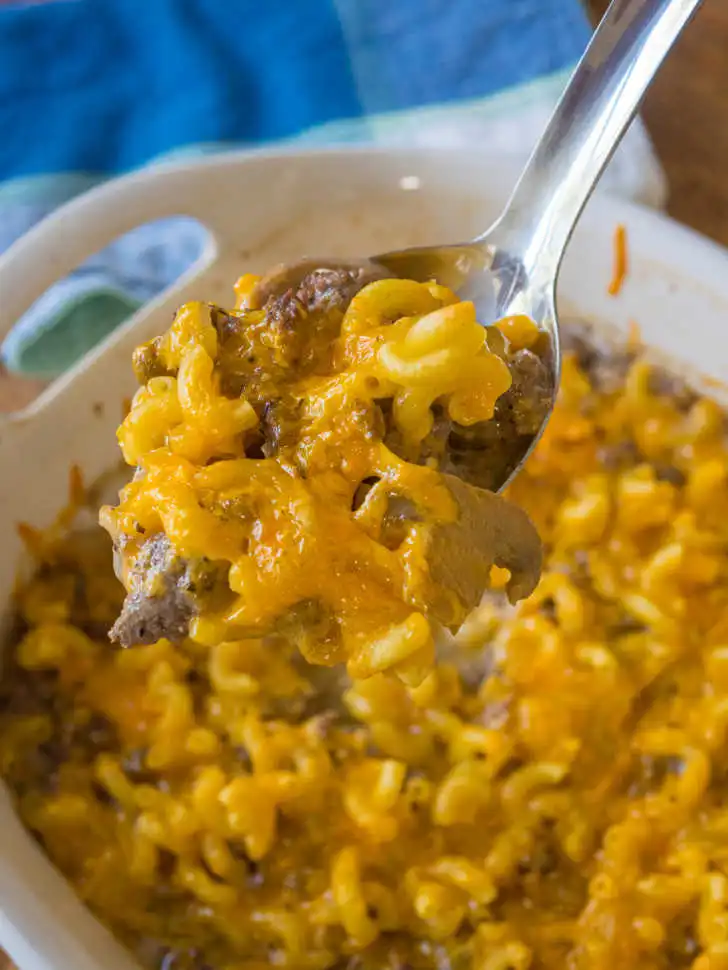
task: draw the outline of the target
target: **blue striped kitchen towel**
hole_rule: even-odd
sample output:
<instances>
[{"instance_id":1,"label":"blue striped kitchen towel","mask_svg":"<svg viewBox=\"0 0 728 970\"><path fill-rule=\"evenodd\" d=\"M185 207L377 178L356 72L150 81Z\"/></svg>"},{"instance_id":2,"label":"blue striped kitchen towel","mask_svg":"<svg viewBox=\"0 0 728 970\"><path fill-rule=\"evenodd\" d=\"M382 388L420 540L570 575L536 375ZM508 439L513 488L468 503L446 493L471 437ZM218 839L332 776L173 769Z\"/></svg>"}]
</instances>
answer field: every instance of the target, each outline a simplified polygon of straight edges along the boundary
<instances>
[{"instance_id":1,"label":"blue striped kitchen towel","mask_svg":"<svg viewBox=\"0 0 728 970\"><path fill-rule=\"evenodd\" d=\"M295 139L307 144L365 141L416 144L486 145L523 162L589 37L589 25L579 0L249 0L49 0L32 3L0 2L0 252L56 206L107 177L183 152L209 152ZM137 307L164 288L194 261L202 243L196 223L176 220L139 228L90 260L47 292L16 326L2 346L2 360L10 370L49 378L61 372ZM632 130L610 171L611 187L655 205L662 201L663 181L642 128Z\"/></svg>"}]
</instances>

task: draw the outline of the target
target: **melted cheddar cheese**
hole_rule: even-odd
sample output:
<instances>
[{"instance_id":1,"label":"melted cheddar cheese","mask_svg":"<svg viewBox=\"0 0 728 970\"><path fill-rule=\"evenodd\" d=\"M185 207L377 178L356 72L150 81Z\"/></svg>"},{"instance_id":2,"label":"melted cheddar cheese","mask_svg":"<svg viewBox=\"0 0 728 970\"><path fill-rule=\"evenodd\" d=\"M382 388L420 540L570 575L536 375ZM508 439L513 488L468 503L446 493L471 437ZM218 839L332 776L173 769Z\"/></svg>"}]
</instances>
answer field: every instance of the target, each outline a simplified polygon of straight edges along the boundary
<instances>
[{"instance_id":1,"label":"melted cheddar cheese","mask_svg":"<svg viewBox=\"0 0 728 970\"><path fill-rule=\"evenodd\" d=\"M303 605L316 605L318 635L300 635L300 647L310 662L328 664L346 661L352 677L363 677L391 669L410 684L420 683L434 659L432 617L455 627L472 607L433 576L429 556L435 530L456 524L462 511L454 492L438 469L438 455L422 456L423 443L432 437L436 411L464 428L488 421L512 380L506 358L489 347L488 331L476 320L475 308L442 286L403 280L375 280L357 291L344 308L327 304L310 312L299 302L271 301L261 308L255 304L255 277L245 276L236 287L243 303L230 314L200 302L182 306L168 332L139 353L144 381L118 434L124 459L139 471L122 493L118 508L103 508L101 519L121 553L123 577L128 588L153 598L168 579L158 573L139 576L146 542L161 532L184 561L215 563L226 578L224 593L196 609L188 631L193 640L211 647L223 641L261 636ZM533 340L534 324L514 318L504 323L502 333L521 347ZM513 568L518 556L495 547L481 550L486 561ZM392 502L411 510L392 540Z\"/></svg>"}]
</instances>

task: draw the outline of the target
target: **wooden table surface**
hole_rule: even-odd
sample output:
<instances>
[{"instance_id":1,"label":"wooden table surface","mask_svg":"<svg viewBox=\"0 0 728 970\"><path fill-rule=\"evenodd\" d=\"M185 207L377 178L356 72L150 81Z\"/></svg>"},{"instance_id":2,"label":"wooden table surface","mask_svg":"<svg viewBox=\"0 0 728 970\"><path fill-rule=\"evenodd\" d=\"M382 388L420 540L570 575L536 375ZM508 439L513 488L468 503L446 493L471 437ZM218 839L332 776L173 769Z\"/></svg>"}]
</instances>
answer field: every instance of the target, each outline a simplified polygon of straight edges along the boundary
<instances>
[{"instance_id":1,"label":"wooden table surface","mask_svg":"<svg viewBox=\"0 0 728 970\"><path fill-rule=\"evenodd\" d=\"M728 54L728 0L705 0L703 6L658 77L646 100L643 115L667 174L670 187L668 210L672 216L728 246ZM0 375L0 410L11 410L31 399L37 388L11 379ZM592 14L596 17L606 8L606 0L589 0ZM10 970L1 953L0 970Z\"/></svg>"},{"instance_id":2,"label":"wooden table surface","mask_svg":"<svg viewBox=\"0 0 728 970\"><path fill-rule=\"evenodd\" d=\"M704 4L677 44L675 49L661 69L646 99L642 114L667 174L670 188L669 213L675 218L728 246L728 58L728 0L704 0ZM607 7L607 0L587 0L593 15L597 16Z\"/></svg>"}]
</instances>

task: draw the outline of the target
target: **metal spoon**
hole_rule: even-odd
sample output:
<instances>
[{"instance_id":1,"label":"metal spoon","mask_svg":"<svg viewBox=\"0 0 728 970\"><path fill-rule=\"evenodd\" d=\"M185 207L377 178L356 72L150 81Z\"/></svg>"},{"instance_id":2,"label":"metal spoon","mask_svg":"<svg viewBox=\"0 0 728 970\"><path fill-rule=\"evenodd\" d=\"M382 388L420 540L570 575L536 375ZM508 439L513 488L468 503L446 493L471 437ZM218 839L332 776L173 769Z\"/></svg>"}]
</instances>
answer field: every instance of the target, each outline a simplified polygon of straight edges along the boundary
<instances>
[{"instance_id":1,"label":"metal spoon","mask_svg":"<svg viewBox=\"0 0 728 970\"><path fill-rule=\"evenodd\" d=\"M501 217L485 232L470 243L411 249L374 256L357 264L371 269L382 268L392 275L423 281L434 279L456 290L460 297L475 301L478 319L492 321L513 314L528 314L550 338L544 356L550 371L552 394L543 398L541 428L530 438L520 439L515 448L501 448L493 458L502 463L492 476L502 490L518 471L540 437L553 408L560 374L559 328L555 304L555 290L562 257L581 212L636 111L659 66L702 0L613 0L575 70ZM352 266L341 261L308 261L278 268L260 282L258 293L263 297L294 284L314 266Z\"/></svg>"}]
</instances>

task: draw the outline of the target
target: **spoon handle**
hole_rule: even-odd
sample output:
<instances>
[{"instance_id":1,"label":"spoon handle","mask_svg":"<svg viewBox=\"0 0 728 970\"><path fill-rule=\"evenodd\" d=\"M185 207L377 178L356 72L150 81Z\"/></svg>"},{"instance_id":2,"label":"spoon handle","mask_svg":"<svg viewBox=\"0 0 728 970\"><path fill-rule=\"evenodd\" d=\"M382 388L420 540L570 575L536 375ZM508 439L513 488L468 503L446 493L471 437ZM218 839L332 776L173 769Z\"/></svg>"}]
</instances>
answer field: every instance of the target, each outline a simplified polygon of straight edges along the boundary
<instances>
[{"instance_id":1,"label":"spoon handle","mask_svg":"<svg viewBox=\"0 0 728 970\"><path fill-rule=\"evenodd\" d=\"M524 171L499 222L489 234L487 239L508 251L520 253L532 284L548 284L556 278L564 250L577 220L594 187L627 128L659 66L702 0L613 0L576 69Z\"/></svg>"}]
</instances>

